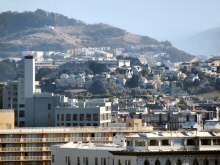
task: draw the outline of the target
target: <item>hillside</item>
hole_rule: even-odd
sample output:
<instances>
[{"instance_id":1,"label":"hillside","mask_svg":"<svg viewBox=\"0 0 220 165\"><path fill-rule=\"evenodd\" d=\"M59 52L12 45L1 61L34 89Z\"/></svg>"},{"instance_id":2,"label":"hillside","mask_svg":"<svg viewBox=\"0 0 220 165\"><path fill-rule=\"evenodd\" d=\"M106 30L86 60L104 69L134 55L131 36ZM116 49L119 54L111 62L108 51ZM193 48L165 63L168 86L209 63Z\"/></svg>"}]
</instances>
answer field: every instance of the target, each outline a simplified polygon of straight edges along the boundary
<instances>
[{"instance_id":1,"label":"hillside","mask_svg":"<svg viewBox=\"0 0 220 165\"><path fill-rule=\"evenodd\" d=\"M193 54L200 55L219 55L220 53L220 27L218 28L212 29L202 32L199 33L187 38L186 39L181 41L178 44L177 42L177 47L185 50Z\"/></svg>"},{"instance_id":2,"label":"hillside","mask_svg":"<svg viewBox=\"0 0 220 165\"><path fill-rule=\"evenodd\" d=\"M124 47L124 48L139 45L143 46L147 46L151 45L156 50L161 51L161 47L166 52L172 57L170 58L175 57L175 61L186 61L190 60L194 57L173 47L169 42L160 42L152 38L146 36L142 36L133 34L121 29L104 24L86 24L81 21L74 19L70 19L67 17L60 14L55 13L51 13L41 10L37 10L34 12L25 12L21 13L11 12L0 13L0 50L5 52L10 51L37 50L45 50L43 51L55 50L60 51L73 48L86 47L97 47L108 46L113 48Z\"/></svg>"}]
</instances>

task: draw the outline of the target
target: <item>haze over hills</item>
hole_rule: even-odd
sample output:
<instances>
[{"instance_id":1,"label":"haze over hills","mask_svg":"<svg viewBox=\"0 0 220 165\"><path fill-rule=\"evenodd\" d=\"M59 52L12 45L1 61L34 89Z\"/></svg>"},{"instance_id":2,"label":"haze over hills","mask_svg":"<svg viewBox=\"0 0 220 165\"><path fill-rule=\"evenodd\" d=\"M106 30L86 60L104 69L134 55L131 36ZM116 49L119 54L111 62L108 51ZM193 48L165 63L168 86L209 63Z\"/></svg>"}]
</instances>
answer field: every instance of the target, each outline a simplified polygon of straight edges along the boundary
<instances>
[{"instance_id":1,"label":"haze over hills","mask_svg":"<svg viewBox=\"0 0 220 165\"><path fill-rule=\"evenodd\" d=\"M194 57L189 54L179 50L173 47L170 42L160 42L154 39L149 37L132 34L124 30L105 24L87 24L81 21L75 19L71 19L67 17L60 14L47 12L39 9L34 12L25 12L21 13L13 12L5 12L0 14L0 45L1 51L7 52L8 51L40 50L47 51L55 50L60 51L69 49L73 48L88 47L104 47L108 46L114 48L124 48L134 46L146 46L149 50L149 46L152 51L160 52L162 51L167 53L171 58L176 59L173 61L186 61L190 60Z\"/></svg>"},{"instance_id":2,"label":"haze over hills","mask_svg":"<svg viewBox=\"0 0 220 165\"><path fill-rule=\"evenodd\" d=\"M219 55L220 53L220 27L218 27L216 28L207 30L194 35L182 40L175 43L175 46L188 52L197 55Z\"/></svg>"}]
</instances>

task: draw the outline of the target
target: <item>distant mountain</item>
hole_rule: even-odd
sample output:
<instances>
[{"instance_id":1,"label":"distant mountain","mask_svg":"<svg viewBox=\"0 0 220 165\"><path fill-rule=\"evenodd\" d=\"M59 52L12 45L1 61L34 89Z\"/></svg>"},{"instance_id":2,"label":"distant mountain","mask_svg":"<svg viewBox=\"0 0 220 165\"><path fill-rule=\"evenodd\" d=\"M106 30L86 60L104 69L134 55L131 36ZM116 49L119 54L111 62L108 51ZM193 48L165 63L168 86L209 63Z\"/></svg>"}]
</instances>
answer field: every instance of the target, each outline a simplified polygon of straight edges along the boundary
<instances>
[{"instance_id":1,"label":"distant mountain","mask_svg":"<svg viewBox=\"0 0 220 165\"><path fill-rule=\"evenodd\" d=\"M47 12L39 9L34 12L25 12L21 13L13 12L5 12L0 14L0 50L5 52L10 51L37 50L43 50L47 51L51 50L55 50L59 51L73 48L88 47L98 47L107 46L115 48L123 48L135 46L151 46L152 50L160 52L162 50L171 56L171 61L188 61L194 57L189 54L179 50L173 47L170 42L160 42L154 39L149 37L132 34L126 31L109 25L103 24L87 24L81 21L74 19L70 19L67 17L60 14Z\"/></svg>"},{"instance_id":2,"label":"distant mountain","mask_svg":"<svg viewBox=\"0 0 220 165\"><path fill-rule=\"evenodd\" d=\"M220 55L220 27L217 28L208 30L197 34L180 41L176 44L175 45L179 48L196 55Z\"/></svg>"}]
</instances>

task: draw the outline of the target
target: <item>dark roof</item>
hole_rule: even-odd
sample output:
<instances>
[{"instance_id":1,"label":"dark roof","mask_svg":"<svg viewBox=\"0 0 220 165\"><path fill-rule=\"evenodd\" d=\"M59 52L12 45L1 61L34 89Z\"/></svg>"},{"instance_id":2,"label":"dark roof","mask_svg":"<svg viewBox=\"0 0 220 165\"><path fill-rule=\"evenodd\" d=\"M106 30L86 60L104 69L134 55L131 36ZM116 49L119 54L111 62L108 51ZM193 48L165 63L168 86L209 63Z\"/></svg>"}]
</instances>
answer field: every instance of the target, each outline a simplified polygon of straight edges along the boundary
<instances>
[{"instance_id":1,"label":"dark roof","mask_svg":"<svg viewBox=\"0 0 220 165\"><path fill-rule=\"evenodd\" d=\"M213 155L211 156L216 155L217 157L220 153L219 149L214 151L152 151L154 152L150 151L143 152L135 151L108 151L114 155L118 155L131 156L153 156L157 155L161 156L182 155L194 155L192 156L199 155Z\"/></svg>"}]
</instances>

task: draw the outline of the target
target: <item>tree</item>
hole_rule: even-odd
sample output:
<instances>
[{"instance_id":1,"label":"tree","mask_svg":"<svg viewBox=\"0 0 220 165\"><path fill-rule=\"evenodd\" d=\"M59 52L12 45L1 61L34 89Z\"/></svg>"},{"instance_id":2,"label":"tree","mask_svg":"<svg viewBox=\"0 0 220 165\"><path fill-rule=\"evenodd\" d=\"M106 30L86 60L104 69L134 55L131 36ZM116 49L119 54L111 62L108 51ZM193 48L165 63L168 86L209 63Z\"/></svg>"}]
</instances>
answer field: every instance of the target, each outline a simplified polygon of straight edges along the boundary
<instances>
[{"instance_id":1,"label":"tree","mask_svg":"<svg viewBox=\"0 0 220 165\"><path fill-rule=\"evenodd\" d=\"M107 94L107 89L105 84L100 80L95 80L92 84L88 89L89 92L96 95L97 94Z\"/></svg>"},{"instance_id":2,"label":"tree","mask_svg":"<svg viewBox=\"0 0 220 165\"><path fill-rule=\"evenodd\" d=\"M130 79L126 82L126 86L130 88L134 88L139 86L139 83L140 75L136 74L134 74L131 79Z\"/></svg>"},{"instance_id":3,"label":"tree","mask_svg":"<svg viewBox=\"0 0 220 165\"><path fill-rule=\"evenodd\" d=\"M93 73L94 74L99 74L103 72L108 72L109 71L105 64L101 64L94 61L90 61L89 63L89 67L90 69Z\"/></svg>"},{"instance_id":4,"label":"tree","mask_svg":"<svg viewBox=\"0 0 220 165\"><path fill-rule=\"evenodd\" d=\"M215 86L219 91L220 89L220 79L217 79Z\"/></svg>"},{"instance_id":5,"label":"tree","mask_svg":"<svg viewBox=\"0 0 220 165\"><path fill-rule=\"evenodd\" d=\"M150 70L146 68L143 68L141 71L142 76L146 78L149 78Z\"/></svg>"}]
</instances>

